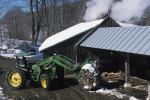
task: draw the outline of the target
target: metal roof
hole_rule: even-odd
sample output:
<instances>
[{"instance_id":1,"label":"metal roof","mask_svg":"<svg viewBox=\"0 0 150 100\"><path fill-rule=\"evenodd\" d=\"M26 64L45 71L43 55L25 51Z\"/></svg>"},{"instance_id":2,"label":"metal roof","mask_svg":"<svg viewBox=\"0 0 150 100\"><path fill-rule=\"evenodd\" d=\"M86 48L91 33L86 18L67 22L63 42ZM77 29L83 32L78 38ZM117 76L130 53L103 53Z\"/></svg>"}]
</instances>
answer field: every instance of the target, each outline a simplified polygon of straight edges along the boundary
<instances>
[{"instance_id":1,"label":"metal roof","mask_svg":"<svg viewBox=\"0 0 150 100\"><path fill-rule=\"evenodd\" d=\"M80 44L80 46L85 47L95 48L100 49L110 50L124 52L139 54L146 55L150 55L150 26L139 26L135 27L118 27L104 28L100 28L91 35Z\"/></svg>"},{"instance_id":2,"label":"metal roof","mask_svg":"<svg viewBox=\"0 0 150 100\"><path fill-rule=\"evenodd\" d=\"M89 22L83 22L75 25L66 29L51 36L46 39L42 44L39 49L39 51L42 51L48 48L63 42L76 36L82 34L87 31L97 26L101 23L102 23L104 19L102 19L98 20Z\"/></svg>"},{"instance_id":3,"label":"metal roof","mask_svg":"<svg viewBox=\"0 0 150 100\"><path fill-rule=\"evenodd\" d=\"M42 44L39 49L39 51L42 51L48 48L56 45L63 42L76 36L82 34L87 31L101 24L109 19L113 20L112 18L108 17L104 19L101 19L89 22L82 22L66 29L51 36L46 39ZM116 21L116 23L120 26L125 27L138 26L136 25L125 23L121 23L123 22Z\"/></svg>"}]
</instances>

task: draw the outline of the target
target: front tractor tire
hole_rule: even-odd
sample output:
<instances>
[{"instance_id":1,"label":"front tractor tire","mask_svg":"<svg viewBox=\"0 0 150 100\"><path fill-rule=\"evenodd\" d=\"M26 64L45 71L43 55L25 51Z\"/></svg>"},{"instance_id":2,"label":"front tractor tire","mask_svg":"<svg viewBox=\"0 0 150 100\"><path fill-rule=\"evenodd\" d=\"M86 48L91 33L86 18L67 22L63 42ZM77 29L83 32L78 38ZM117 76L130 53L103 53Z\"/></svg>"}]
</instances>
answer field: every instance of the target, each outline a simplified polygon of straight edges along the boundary
<instances>
[{"instance_id":1,"label":"front tractor tire","mask_svg":"<svg viewBox=\"0 0 150 100\"><path fill-rule=\"evenodd\" d=\"M8 84L12 89L20 89L25 87L27 82L27 78L26 77L25 72L22 71L17 69L12 69L14 70L10 70L7 74L6 76Z\"/></svg>"},{"instance_id":2,"label":"front tractor tire","mask_svg":"<svg viewBox=\"0 0 150 100\"><path fill-rule=\"evenodd\" d=\"M43 89L48 90L50 89L51 83L51 78L46 74L42 74L40 77L40 83Z\"/></svg>"}]
</instances>

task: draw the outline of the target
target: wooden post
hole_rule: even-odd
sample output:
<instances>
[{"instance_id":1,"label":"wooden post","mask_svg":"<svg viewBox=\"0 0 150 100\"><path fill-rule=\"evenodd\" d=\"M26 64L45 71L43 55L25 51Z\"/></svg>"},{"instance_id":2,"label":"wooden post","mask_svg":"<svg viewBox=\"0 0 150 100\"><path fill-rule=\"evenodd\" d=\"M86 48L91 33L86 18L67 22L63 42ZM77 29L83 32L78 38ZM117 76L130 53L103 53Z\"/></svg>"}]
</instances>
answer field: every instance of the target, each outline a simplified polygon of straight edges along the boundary
<instances>
[{"instance_id":1,"label":"wooden post","mask_svg":"<svg viewBox=\"0 0 150 100\"><path fill-rule=\"evenodd\" d=\"M125 57L125 82L124 86L125 88L130 87L131 87L130 80L130 70L129 59L129 55L128 53Z\"/></svg>"},{"instance_id":2,"label":"wooden post","mask_svg":"<svg viewBox=\"0 0 150 100\"><path fill-rule=\"evenodd\" d=\"M74 46L75 54L75 60L77 64L78 62L78 47L76 46Z\"/></svg>"}]
</instances>

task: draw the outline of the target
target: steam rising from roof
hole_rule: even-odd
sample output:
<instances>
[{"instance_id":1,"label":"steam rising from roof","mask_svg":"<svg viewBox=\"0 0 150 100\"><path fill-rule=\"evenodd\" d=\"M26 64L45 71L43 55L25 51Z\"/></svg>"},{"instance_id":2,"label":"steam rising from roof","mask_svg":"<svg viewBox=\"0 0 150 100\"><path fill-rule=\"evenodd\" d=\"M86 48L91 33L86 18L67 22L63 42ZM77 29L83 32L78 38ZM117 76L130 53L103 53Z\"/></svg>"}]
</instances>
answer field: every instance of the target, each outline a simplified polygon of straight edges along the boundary
<instances>
[{"instance_id":1,"label":"steam rising from roof","mask_svg":"<svg viewBox=\"0 0 150 100\"><path fill-rule=\"evenodd\" d=\"M95 20L99 18L101 18L106 14L108 13L111 8L112 4L113 4L114 0L92 0L88 1L86 5L87 9L83 19L86 21L91 21Z\"/></svg>"},{"instance_id":2,"label":"steam rising from roof","mask_svg":"<svg viewBox=\"0 0 150 100\"><path fill-rule=\"evenodd\" d=\"M88 0L86 7L87 5L87 9L83 18L85 21L89 21L103 18L105 14L110 14L111 17L116 20L120 21L129 22L127 23L132 23L140 21L144 14L144 12L150 5L150 0L90 0L89 2Z\"/></svg>"}]
</instances>

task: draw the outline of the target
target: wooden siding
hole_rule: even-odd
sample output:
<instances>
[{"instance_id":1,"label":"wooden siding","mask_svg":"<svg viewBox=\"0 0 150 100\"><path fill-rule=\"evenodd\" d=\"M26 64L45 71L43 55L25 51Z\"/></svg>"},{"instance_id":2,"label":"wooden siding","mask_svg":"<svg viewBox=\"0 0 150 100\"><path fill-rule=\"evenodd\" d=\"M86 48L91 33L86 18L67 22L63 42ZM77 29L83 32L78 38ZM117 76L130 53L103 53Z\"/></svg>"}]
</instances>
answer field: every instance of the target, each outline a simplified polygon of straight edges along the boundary
<instances>
[{"instance_id":1,"label":"wooden siding","mask_svg":"<svg viewBox=\"0 0 150 100\"><path fill-rule=\"evenodd\" d=\"M103 22L97 27L88 31L83 34L70 39L63 42L53 47L47 49L43 51L44 58L46 58L54 54L54 53L58 54L62 54L66 56L71 58L72 59L77 61L80 62L84 61L87 57L92 56L92 53L90 51L83 49L82 49L79 47L78 46L82 41L79 40L83 39L83 41L85 36L85 38L87 37L94 31L98 28L101 27L119 27L119 26L114 20L109 17L105 19L104 22Z\"/></svg>"},{"instance_id":2,"label":"wooden siding","mask_svg":"<svg viewBox=\"0 0 150 100\"><path fill-rule=\"evenodd\" d=\"M46 58L56 53L57 54L61 54L66 56L74 60L76 60L76 49L75 45L78 40L79 42L79 39L84 35L80 35L76 37L68 40L57 45L53 47L47 49L43 51L44 58Z\"/></svg>"}]
</instances>

